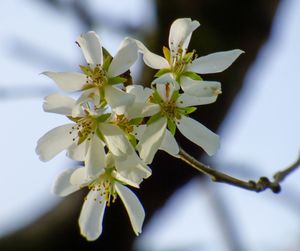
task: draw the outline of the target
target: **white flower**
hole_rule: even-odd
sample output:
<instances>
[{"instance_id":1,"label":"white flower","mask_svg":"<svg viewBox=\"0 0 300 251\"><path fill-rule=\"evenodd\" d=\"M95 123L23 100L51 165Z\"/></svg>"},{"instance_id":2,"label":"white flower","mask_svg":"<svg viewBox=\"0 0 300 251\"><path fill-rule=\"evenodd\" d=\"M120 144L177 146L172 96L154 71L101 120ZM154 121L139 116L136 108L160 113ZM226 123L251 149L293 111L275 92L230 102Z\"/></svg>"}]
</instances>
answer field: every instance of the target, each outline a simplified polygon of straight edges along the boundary
<instances>
[{"instance_id":1,"label":"white flower","mask_svg":"<svg viewBox=\"0 0 300 251\"><path fill-rule=\"evenodd\" d=\"M192 34L192 32L200 26L199 22L195 20L192 21L190 18L182 18L174 21L170 28L169 41L169 49L165 47L163 48L164 58L149 51L141 42L136 40L138 46L141 53L143 53L143 57L145 64L154 69L158 69L159 71L156 76L164 79L159 82L170 82L174 79L175 88L178 89L180 84L184 91L184 86L188 85L188 80L203 80L198 74L204 74L221 72L228 68L238 57L243 51L238 49L227 51L219 52L197 58L195 58L195 51L187 52L187 50ZM154 80L155 84L158 81Z\"/></svg>"},{"instance_id":2,"label":"white flower","mask_svg":"<svg viewBox=\"0 0 300 251\"><path fill-rule=\"evenodd\" d=\"M85 161L87 168L87 175L92 177L95 173L94 166L102 166L102 173L104 170L104 157L105 153L104 149L105 143L100 139L96 133L99 119L109 116L111 114L98 114L83 106L80 113L77 117L72 117L71 114L75 106L76 101L74 99L57 94L53 94L46 97L43 107L45 111L59 113L67 116L75 123L71 123L54 128L48 132L38 140L36 151L42 161L48 161L64 150L68 150L68 156L74 160Z\"/></svg>"},{"instance_id":3,"label":"white flower","mask_svg":"<svg viewBox=\"0 0 300 251\"><path fill-rule=\"evenodd\" d=\"M95 175L95 166L102 166L102 171L104 171L105 147L106 146L115 159L115 165L121 176L125 179L133 179L137 184L141 182L142 178L146 178L151 175L151 171L145 163L139 158L130 142L128 140L123 128L114 121L110 122L111 113L102 113L102 110L93 111L87 106L81 106L81 110L78 116L73 117L69 114L73 111L76 102L71 98L63 96L59 94L53 94L46 97L43 107L46 112L53 112L65 115L75 123L63 125L53 129L40 138L36 147L36 151L42 161L48 161L54 157L63 150L67 150L67 155L72 159L85 162L88 177ZM135 169L132 167L138 167Z\"/></svg>"},{"instance_id":4,"label":"white flower","mask_svg":"<svg viewBox=\"0 0 300 251\"><path fill-rule=\"evenodd\" d=\"M120 197L126 209L131 222L132 227L136 235L140 234L142 230L142 225L145 217L145 213L142 205L137 197L130 189L123 185L123 181L118 180L118 173L111 166L107 166L104 173L96 175L87 179L85 167L79 167L63 171L57 178L54 184L53 189L54 193L60 196L66 196L84 187L88 187L90 191L85 199L79 219L79 223L81 234L87 238L90 241L96 240L102 233L102 223L105 210L111 203L116 201L118 195Z\"/></svg>"},{"instance_id":5,"label":"white flower","mask_svg":"<svg viewBox=\"0 0 300 251\"><path fill-rule=\"evenodd\" d=\"M99 122L104 121L111 115L109 114L96 113L87 107L81 107L81 110L77 117L72 117L71 114L75 106L76 101L74 99L57 94L53 94L46 97L43 107L45 111L57 113L65 115L74 122L54 128L48 132L38 140L36 151L42 161L48 161L64 150L68 150L68 156L73 159L80 161L85 161L87 166L88 174L93 175L93 167L96 163L97 166L104 166L104 148L105 144L96 134ZM126 148L122 150L126 153Z\"/></svg>"},{"instance_id":6,"label":"white flower","mask_svg":"<svg viewBox=\"0 0 300 251\"><path fill-rule=\"evenodd\" d=\"M205 96L205 92L200 93L200 97L190 95L186 93L180 94L175 89L174 85L168 83L157 85L157 91L153 96L154 102L160 105L160 112L151 117L146 128L140 137L137 147L141 157L146 163L151 163L157 150L161 148L171 154L176 155L179 150L178 146L173 136L175 133L177 127L182 134L191 141L201 147L209 155L214 155L219 146L219 136L214 133L204 126L195 120L186 116L196 110L196 108L191 106L209 104L215 102L217 96ZM167 128L169 129L171 133L168 132Z\"/></svg>"},{"instance_id":7,"label":"white flower","mask_svg":"<svg viewBox=\"0 0 300 251\"><path fill-rule=\"evenodd\" d=\"M77 42L81 48L88 65L86 66L81 66L83 73L71 72L44 72L44 74L53 79L58 86L65 91L69 92L78 91L84 91L83 98L80 98L78 102L84 102L86 97L91 97L103 103L95 104L99 106L106 102L113 108L132 103L134 98L134 97L113 85L123 83L127 79L122 77L122 74L126 73L135 62L138 56L138 49L136 43L130 39L126 38L121 42L118 52L113 58L107 54L105 58L99 36L95 32L91 31L80 36L77 40Z\"/></svg>"}]
</instances>

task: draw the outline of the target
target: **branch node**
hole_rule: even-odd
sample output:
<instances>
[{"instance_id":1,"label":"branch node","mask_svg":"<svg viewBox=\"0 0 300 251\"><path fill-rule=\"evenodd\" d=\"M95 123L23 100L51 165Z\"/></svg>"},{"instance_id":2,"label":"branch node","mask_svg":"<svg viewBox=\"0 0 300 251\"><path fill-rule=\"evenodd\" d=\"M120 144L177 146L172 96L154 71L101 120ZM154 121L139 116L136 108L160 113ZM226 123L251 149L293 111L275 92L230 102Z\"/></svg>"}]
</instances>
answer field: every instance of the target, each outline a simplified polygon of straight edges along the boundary
<instances>
[{"instance_id":1,"label":"branch node","mask_svg":"<svg viewBox=\"0 0 300 251\"><path fill-rule=\"evenodd\" d=\"M275 192L276 194L281 192L281 187L279 183L273 182L271 187L270 188L274 194Z\"/></svg>"}]
</instances>

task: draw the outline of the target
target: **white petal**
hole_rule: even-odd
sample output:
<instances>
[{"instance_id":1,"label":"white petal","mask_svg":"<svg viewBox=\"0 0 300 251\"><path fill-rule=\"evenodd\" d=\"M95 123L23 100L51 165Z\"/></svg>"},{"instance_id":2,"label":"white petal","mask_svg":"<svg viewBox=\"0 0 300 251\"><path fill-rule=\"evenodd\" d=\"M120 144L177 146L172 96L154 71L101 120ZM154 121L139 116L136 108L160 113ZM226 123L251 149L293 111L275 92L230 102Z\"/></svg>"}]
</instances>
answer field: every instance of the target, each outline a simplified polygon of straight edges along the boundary
<instances>
[{"instance_id":1,"label":"white petal","mask_svg":"<svg viewBox=\"0 0 300 251\"><path fill-rule=\"evenodd\" d=\"M202 148L203 148L206 153L211 156L211 155L215 154L219 147L219 136L207 128L197 121L191 118L184 116L182 116L180 120L177 121L177 127L184 136L194 143L198 145Z\"/></svg>"},{"instance_id":2,"label":"white petal","mask_svg":"<svg viewBox=\"0 0 300 251\"><path fill-rule=\"evenodd\" d=\"M66 196L80 189L80 186L76 185L72 185L70 182L70 178L73 173L77 168L73 168L65 170L59 174L55 180L54 185L53 183L52 189L53 193L59 196Z\"/></svg>"},{"instance_id":3,"label":"white petal","mask_svg":"<svg viewBox=\"0 0 300 251\"><path fill-rule=\"evenodd\" d=\"M112 175L114 178L115 179L123 184L131 186L137 188L141 187L139 186L140 182L136 182L132 180L135 180L130 177L129 178L126 176L121 175L119 172L115 171L114 172L113 170Z\"/></svg>"},{"instance_id":4,"label":"white petal","mask_svg":"<svg viewBox=\"0 0 300 251\"><path fill-rule=\"evenodd\" d=\"M126 117L130 120L130 119L137 118L148 117L153 115L159 112L160 111L160 107L158 104L148 103L135 103L128 108L127 107L127 112L126 110L122 113L127 113ZM119 114L121 113L116 112Z\"/></svg>"},{"instance_id":5,"label":"white petal","mask_svg":"<svg viewBox=\"0 0 300 251\"><path fill-rule=\"evenodd\" d=\"M102 48L99 37L94 31L90 31L78 37L77 41L81 48L85 58L87 62L88 63L93 65L98 64L102 65L103 63L103 59Z\"/></svg>"},{"instance_id":6,"label":"white petal","mask_svg":"<svg viewBox=\"0 0 300 251\"><path fill-rule=\"evenodd\" d=\"M174 136L173 136L169 130L166 130L166 132L163 140L161 145L159 149L164 151L173 156L178 157L177 155L179 152L179 147L176 141Z\"/></svg>"},{"instance_id":7,"label":"white petal","mask_svg":"<svg viewBox=\"0 0 300 251\"><path fill-rule=\"evenodd\" d=\"M121 106L114 108L114 112L118 114L125 114L126 116L129 120L133 118L149 116L153 115L152 112L156 109L156 105L153 106L153 104L148 102L149 97L150 97L153 92L150 88L144 88L143 86L139 85L131 85L126 87L126 92L134 97L134 101L130 106L126 105Z\"/></svg>"},{"instance_id":8,"label":"white petal","mask_svg":"<svg viewBox=\"0 0 300 251\"><path fill-rule=\"evenodd\" d=\"M95 95L97 99L98 97L97 95L99 91L98 88L91 88L89 89L84 91L79 97L76 102L77 105L80 104L90 101L95 101L95 103L100 100L95 100Z\"/></svg>"},{"instance_id":9,"label":"white petal","mask_svg":"<svg viewBox=\"0 0 300 251\"><path fill-rule=\"evenodd\" d=\"M55 156L62 151L66 149L71 145L73 144L73 136L68 132L72 131L72 126L73 128L74 124L67 124L55 128L51 130L44 135L39 139L37 143L36 152L39 156L40 160L45 161L47 161L51 159Z\"/></svg>"},{"instance_id":10,"label":"white petal","mask_svg":"<svg viewBox=\"0 0 300 251\"><path fill-rule=\"evenodd\" d=\"M145 125L134 126L133 129L133 133L138 140L140 140L145 131L147 127L147 125L143 124Z\"/></svg>"},{"instance_id":11,"label":"white petal","mask_svg":"<svg viewBox=\"0 0 300 251\"><path fill-rule=\"evenodd\" d=\"M133 148L131 152L131 153L124 155L126 156L117 157L119 156L114 156L115 164L115 166L117 170L117 175L118 175L124 178L120 178L118 179L122 180L126 179L126 183L132 186L138 187L139 185L142 181L150 176L152 172L150 168L140 159L134 150Z\"/></svg>"},{"instance_id":12,"label":"white petal","mask_svg":"<svg viewBox=\"0 0 300 251\"><path fill-rule=\"evenodd\" d=\"M99 129L103 135L108 148L112 153L113 154L117 156L121 156L125 154L127 154L131 152L131 146L123 131L118 127L112 124L106 123L100 123L99 125Z\"/></svg>"},{"instance_id":13,"label":"white petal","mask_svg":"<svg viewBox=\"0 0 300 251\"><path fill-rule=\"evenodd\" d=\"M167 123L167 119L163 117L148 126L147 127L139 142L137 146L140 156L146 163L151 163L153 159L155 154L160 147L164 137L166 129Z\"/></svg>"},{"instance_id":14,"label":"white petal","mask_svg":"<svg viewBox=\"0 0 300 251\"><path fill-rule=\"evenodd\" d=\"M143 106L141 103L140 107L142 107L141 115L143 115L140 117L148 117L153 115L159 112L160 110L160 106L157 104L146 103L146 105L144 102Z\"/></svg>"},{"instance_id":15,"label":"white petal","mask_svg":"<svg viewBox=\"0 0 300 251\"><path fill-rule=\"evenodd\" d=\"M153 91L152 89L146 87L146 88L140 85L130 85L126 87L126 92L131 94L135 96L135 102L144 103L148 100L148 98L152 95Z\"/></svg>"},{"instance_id":16,"label":"white petal","mask_svg":"<svg viewBox=\"0 0 300 251\"><path fill-rule=\"evenodd\" d=\"M164 58L160 56L149 51L144 45L144 44L137 40L135 40L137 44L138 48L143 55L143 59L145 64L149 66L151 68L155 69L170 68L170 66L167 60Z\"/></svg>"},{"instance_id":17,"label":"white petal","mask_svg":"<svg viewBox=\"0 0 300 251\"><path fill-rule=\"evenodd\" d=\"M200 57L194 60L191 64L187 66L187 71L192 71L200 74L215 73L221 72L228 68L242 53L245 53L241 50L237 49L234 50L226 51L210 54L206 56Z\"/></svg>"},{"instance_id":18,"label":"white petal","mask_svg":"<svg viewBox=\"0 0 300 251\"><path fill-rule=\"evenodd\" d=\"M80 229L81 234L86 237L87 240L91 241L95 240L101 235L102 231L102 225L104 213L105 212L106 204L104 200L102 202L102 197L100 196L100 192L95 190L91 190L88 195L83 205L79 219L79 223Z\"/></svg>"},{"instance_id":19,"label":"white petal","mask_svg":"<svg viewBox=\"0 0 300 251\"><path fill-rule=\"evenodd\" d=\"M69 116L72 112L73 107L74 109L75 103L76 101L72 98L55 93L56 94L52 94L45 97L43 105L43 108L45 112L49 112L56 113Z\"/></svg>"},{"instance_id":20,"label":"white petal","mask_svg":"<svg viewBox=\"0 0 300 251\"><path fill-rule=\"evenodd\" d=\"M172 53L172 49L176 54L178 48L182 48L184 53L186 49L187 48L190 41L192 32L200 26L199 22L195 20L193 21L189 18L179 18L181 19L176 19L172 24L170 29L169 40L169 47Z\"/></svg>"},{"instance_id":21,"label":"white petal","mask_svg":"<svg viewBox=\"0 0 300 251\"><path fill-rule=\"evenodd\" d=\"M42 74L46 75L47 76L53 80L61 89L67 92L72 92L81 90L84 85L85 85L86 81L86 75L80 73L74 72L43 72Z\"/></svg>"},{"instance_id":22,"label":"white petal","mask_svg":"<svg viewBox=\"0 0 300 251\"><path fill-rule=\"evenodd\" d=\"M86 172L88 177L95 177L103 173L104 173L105 163L105 155L104 144L99 138L96 134L94 134L90 141L89 147L87 153L85 161L86 168Z\"/></svg>"},{"instance_id":23,"label":"white petal","mask_svg":"<svg viewBox=\"0 0 300 251\"><path fill-rule=\"evenodd\" d=\"M85 141L78 145L77 142L73 143L68 149L67 154L68 157L74 160L80 161L84 161L87 151L87 146L89 145L87 140L85 140Z\"/></svg>"},{"instance_id":24,"label":"white petal","mask_svg":"<svg viewBox=\"0 0 300 251\"><path fill-rule=\"evenodd\" d=\"M136 235L139 235L142 231L142 227L144 220L145 216L145 212L143 207L136 195L128 188L127 187L120 184L120 183L116 182L115 184L115 188L118 194L123 202L126 209L131 222L132 227Z\"/></svg>"},{"instance_id":25,"label":"white petal","mask_svg":"<svg viewBox=\"0 0 300 251\"><path fill-rule=\"evenodd\" d=\"M127 71L136 61L138 57L138 48L135 42L127 38L125 38L122 42L119 49L117 53L114 57L109 67L108 72L108 76L111 77L119 76L121 74Z\"/></svg>"},{"instance_id":26,"label":"white petal","mask_svg":"<svg viewBox=\"0 0 300 251\"><path fill-rule=\"evenodd\" d=\"M169 83L176 89L174 90L179 90L180 86L174 78L173 74L171 73L167 73L157 78L152 81L151 85L156 84L164 84Z\"/></svg>"},{"instance_id":27,"label":"white petal","mask_svg":"<svg viewBox=\"0 0 300 251\"><path fill-rule=\"evenodd\" d=\"M170 101L171 98L175 89L175 88L172 84L166 83L165 84L161 84L156 86L156 89L161 98L162 98L164 102L166 102Z\"/></svg>"},{"instance_id":28,"label":"white petal","mask_svg":"<svg viewBox=\"0 0 300 251\"><path fill-rule=\"evenodd\" d=\"M134 95L127 93L116 87L112 86L106 86L105 89L105 95L107 102L111 107L113 109L120 106L126 106L132 104L134 101Z\"/></svg>"},{"instance_id":29,"label":"white petal","mask_svg":"<svg viewBox=\"0 0 300 251\"><path fill-rule=\"evenodd\" d=\"M74 171L71 175L69 180L72 185L76 186L80 186L82 187L88 185L92 180L93 179L88 179L86 173L86 168L84 167L80 167L75 170Z\"/></svg>"},{"instance_id":30,"label":"white petal","mask_svg":"<svg viewBox=\"0 0 300 251\"><path fill-rule=\"evenodd\" d=\"M176 100L177 107L183 107L181 108L192 106L196 106L200 105L209 104L215 102L217 98L217 96L203 97L199 97L190 95L186 93L184 93L180 95L181 96Z\"/></svg>"},{"instance_id":31,"label":"white petal","mask_svg":"<svg viewBox=\"0 0 300 251\"><path fill-rule=\"evenodd\" d=\"M212 81L201 81L193 80L187 77L181 77L181 86L184 92L190 95L196 96L199 97L205 97L216 96L222 92L221 89L221 84L220 82Z\"/></svg>"}]
</instances>

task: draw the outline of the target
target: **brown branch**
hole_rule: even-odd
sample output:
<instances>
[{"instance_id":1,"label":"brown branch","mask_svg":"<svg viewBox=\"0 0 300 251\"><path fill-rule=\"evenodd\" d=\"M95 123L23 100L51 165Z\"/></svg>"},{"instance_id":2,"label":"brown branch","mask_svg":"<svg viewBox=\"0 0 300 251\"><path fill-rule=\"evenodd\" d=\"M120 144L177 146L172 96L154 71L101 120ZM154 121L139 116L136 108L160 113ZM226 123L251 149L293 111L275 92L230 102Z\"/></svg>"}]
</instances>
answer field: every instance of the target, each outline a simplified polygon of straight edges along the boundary
<instances>
[{"instance_id":1,"label":"brown branch","mask_svg":"<svg viewBox=\"0 0 300 251\"><path fill-rule=\"evenodd\" d=\"M231 176L216 170L200 162L194 158L186 152L181 148L179 154L181 160L182 160L197 170L209 176L213 182L217 182L224 183L235 186L245 189L257 192L263 191L269 188L271 190L275 193L279 193L281 189L280 184L287 176L300 166L300 154L297 160L291 165L285 169L276 173L273 177L275 180L271 181L266 177L260 177L258 181L248 180L250 181L245 181Z\"/></svg>"}]
</instances>

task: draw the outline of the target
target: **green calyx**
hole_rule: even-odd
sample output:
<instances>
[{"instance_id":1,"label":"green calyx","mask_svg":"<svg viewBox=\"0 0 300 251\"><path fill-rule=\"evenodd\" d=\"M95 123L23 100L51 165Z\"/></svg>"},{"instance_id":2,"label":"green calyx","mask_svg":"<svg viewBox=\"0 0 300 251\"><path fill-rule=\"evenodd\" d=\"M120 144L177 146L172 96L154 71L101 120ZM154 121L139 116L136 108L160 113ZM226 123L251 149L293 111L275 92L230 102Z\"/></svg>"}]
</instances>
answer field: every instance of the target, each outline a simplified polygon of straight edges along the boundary
<instances>
[{"instance_id":1,"label":"green calyx","mask_svg":"<svg viewBox=\"0 0 300 251\"><path fill-rule=\"evenodd\" d=\"M130 70L129 75L128 77L125 73L120 76L112 77L108 77L107 74L108 70L113 58L112 57L107 50L103 48L103 50L104 60L102 65L98 64L94 67L92 68L89 63L86 67L81 65L79 66L82 71L86 76L87 80L86 79L86 83L83 87L82 90L86 90L95 87L102 88L106 85L112 85L131 82Z\"/></svg>"},{"instance_id":2,"label":"green calyx","mask_svg":"<svg viewBox=\"0 0 300 251\"><path fill-rule=\"evenodd\" d=\"M159 77L169 72L173 73L175 78L177 82L180 82L180 77L182 76L186 76L194 80L202 80L202 78L197 74L198 73L185 71L188 64L192 63L193 60L197 57L195 49L194 51L188 52L184 54L184 52L182 48L178 48L178 50L176 51L172 51L172 54L170 51L167 47L163 47L163 52L165 59L169 62L170 66L170 68L164 68L159 70L155 75L155 77Z\"/></svg>"},{"instance_id":3,"label":"green calyx","mask_svg":"<svg viewBox=\"0 0 300 251\"><path fill-rule=\"evenodd\" d=\"M105 86L108 82L108 78L107 77L106 72L100 64L98 64L93 68L91 68L90 65L86 66L84 66L80 65L80 67L83 72L86 76L87 79L85 84L82 89L85 90L95 87L101 88Z\"/></svg>"},{"instance_id":4,"label":"green calyx","mask_svg":"<svg viewBox=\"0 0 300 251\"><path fill-rule=\"evenodd\" d=\"M157 91L158 90L154 90L152 95L150 99L152 102L160 105L161 109L158 113L150 117L151 118L147 121L147 125L151 124L163 117L167 118L167 126L171 133L174 135L176 131L176 120L180 120L182 115L188 115L192 113L198 109L195 107L178 107L177 104L177 100L180 96L181 95L179 91L177 90L173 92L171 98L167 102L162 99Z\"/></svg>"}]
</instances>

